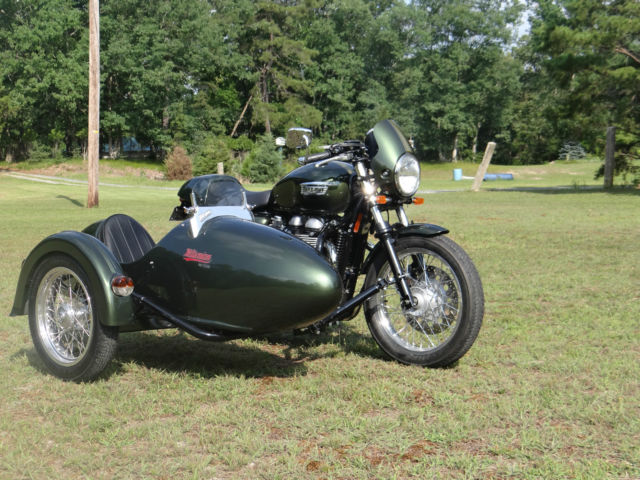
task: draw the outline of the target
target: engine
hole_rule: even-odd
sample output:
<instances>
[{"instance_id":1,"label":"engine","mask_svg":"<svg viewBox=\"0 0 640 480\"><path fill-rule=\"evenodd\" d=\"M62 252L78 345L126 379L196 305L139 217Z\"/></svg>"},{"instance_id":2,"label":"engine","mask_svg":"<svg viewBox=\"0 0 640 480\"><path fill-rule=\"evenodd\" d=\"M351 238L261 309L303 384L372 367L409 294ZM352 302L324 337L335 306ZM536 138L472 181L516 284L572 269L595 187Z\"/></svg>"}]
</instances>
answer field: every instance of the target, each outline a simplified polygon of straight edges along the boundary
<instances>
[{"instance_id":1,"label":"engine","mask_svg":"<svg viewBox=\"0 0 640 480\"><path fill-rule=\"evenodd\" d=\"M347 247L348 235L335 228L333 221L318 217L297 215L294 215L285 221L280 217L273 217L271 225L297 237L312 247L320 252L335 269L341 272L344 267L345 251Z\"/></svg>"},{"instance_id":2,"label":"engine","mask_svg":"<svg viewBox=\"0 0 640 480\"><path fill-rule=\"evenodd\" d=\"M313 247L318 248L318 238L325 226L324 220L316 217L306 217L295 215L289 219L288 225L285 230L294 235Z\"/></svg>"}]
</instances>

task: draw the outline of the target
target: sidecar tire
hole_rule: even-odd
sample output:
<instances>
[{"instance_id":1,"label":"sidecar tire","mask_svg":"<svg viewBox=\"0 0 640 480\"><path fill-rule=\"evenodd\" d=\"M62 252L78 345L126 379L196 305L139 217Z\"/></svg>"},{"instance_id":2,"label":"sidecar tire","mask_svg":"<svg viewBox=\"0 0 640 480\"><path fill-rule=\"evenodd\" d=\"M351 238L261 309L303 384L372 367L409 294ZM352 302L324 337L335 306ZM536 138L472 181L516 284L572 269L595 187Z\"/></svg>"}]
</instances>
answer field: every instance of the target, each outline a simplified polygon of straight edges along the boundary
<instances>
[{"instance_id":1,"label":"sidecar tire","mask_svg":"<svg viewBox=\"0 0 640 480\"><path fill-rule=\"evenodd\" d=\"M96 297L103 294L101 290L92 286L85 271L75 260L65 255L55 255L45 258L37 267L33 275L29 295L29 323L31 336L37 353L47 369L54 375L62 379L80 382L93 380L102 372L114 356L117 346L118 328L106 326L101 324L96 307Z\"/></svg>"},{"instance_id":2,"label":"sidecar tire","mask_svg":"<svg viewBox=\"0 0 640 480\"><path fill-rule=\"evenodd\" d=\"M480 278L472 261L463 249L449 238L443 236L427 238L414 236L397 239L395 249L414 296L419 302L413 311L409 313L400 306L400 295L394 284L365 301L364 312L371 334L385 353L401 363L431 367L446 367L456 362L467 352L474 342L480 330L484 313L484 294ZM367 273L364 289L374 285L378 278L392 279L393 275L385 251L374 260Z\"/></svg>"}]
</instances>

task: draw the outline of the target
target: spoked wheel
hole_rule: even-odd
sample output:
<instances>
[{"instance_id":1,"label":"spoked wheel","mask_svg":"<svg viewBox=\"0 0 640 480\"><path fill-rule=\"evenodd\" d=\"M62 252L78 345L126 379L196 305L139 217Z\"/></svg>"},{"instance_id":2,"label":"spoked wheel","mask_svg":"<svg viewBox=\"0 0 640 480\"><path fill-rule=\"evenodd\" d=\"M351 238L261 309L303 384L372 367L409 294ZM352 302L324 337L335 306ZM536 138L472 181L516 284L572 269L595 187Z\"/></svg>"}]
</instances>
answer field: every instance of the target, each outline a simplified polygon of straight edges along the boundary
<instances>
[{"instance_id":1,"label":"spoked wheel","mask_svg":"<svg viewBox=\"0 0 640 480\"><path fill-rule=\"evenodd\" d=\"M115 353L118 332L117 328L102 326L98 320L87 276L78 263L68 257L60 255L47 258L37 268L33 277L29 301L29 321L31 334L36 350L48 369L56 376L69 380L84 381L93 379L104 369ZM93 295L101 295L96 290Z\"/></svg>"},{"instance_id":2,"label":"spoked wheel","mask_svg":"<svg viewBox=\"0 0 640 480\"><path fill-rule=\"evenodd\" d=\"M481 326L484 310L484 297L480 278L471 260L461 247L447 237L440 236L431 238L415 237L400 238L395 244L396 252L413 297L416 302L412 308L403 307L401 297L396 287L393 273L385 253L375 259L365 279L365 288L374 285L379 278L383 278L392 284L365 302L365 314L369 328L375 340L388 355L403 363L434 367L447 366L461 358L475 341Z\"/></svg>"}]
</instances>

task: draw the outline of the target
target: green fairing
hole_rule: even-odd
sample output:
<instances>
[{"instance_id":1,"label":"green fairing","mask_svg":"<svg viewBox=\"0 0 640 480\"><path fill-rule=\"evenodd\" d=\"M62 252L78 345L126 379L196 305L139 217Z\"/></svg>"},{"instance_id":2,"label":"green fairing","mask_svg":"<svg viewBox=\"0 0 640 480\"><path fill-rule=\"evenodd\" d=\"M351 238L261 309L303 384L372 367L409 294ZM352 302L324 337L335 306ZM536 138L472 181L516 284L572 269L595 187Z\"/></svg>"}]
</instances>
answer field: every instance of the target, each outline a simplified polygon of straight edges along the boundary
<instances>
[{"instance_id":1,"label":"green fairing","mask_svg":"<svg viewBox=\"0 0 640 480\"><path fill-rule=\"evenodd\" d=\"M10 316L27 315L27 303L31 286L31 278L36 267L46 256L53 254L65 254L77 261L87 274L91 290L102 290L103 295L95 295L97 314L102 324L113 326L134 324L134 307L131 299L127 297L116 297L111 290L111 281L114 276L123 273L120 265L109 250L97 239L87 234L73 231L65 231L47 237L34 248L23 263L12 310Z\"/></svg>"},{"instance_id":2,"label":"green fairing","mask_svg":"<svg viewBox=\"0 0 640 480\"><path fill-rule=\"evenodd\" d=\"M231 217L216 217L205 224L196 238L192 237L188 220L176 227L140 260L123 266L127 274L134 278L137 292L154 300L177 316L205 327L246 334L265 333L304 327L326 316L338 306L342 292L342 284L339 276L315 250L296 238L273 228Z\"/></svg>"},{"instance_id":3,"label":"green fairing","mask_svg":"<svg viewBox=\"0 0 640 480\"><path fill-rule=\"evenodd\" d=\"M273 188L270 201L270 208L279 211L297 211L312 212L316 214L338 214L344 212L349 206L351 199L351 182L355 175L353 166L344 162L332 161L324 164L313 163L296 169L279 181ZM326 186L326 192L305 194L302 190L302 184L313 183L322 186Z\"/></svg>"},{"instance_id":4,"label":"green fairing","mask_svg":"<svg viewBox=\"0 0 640 480\"><path fill-rule=\"evenodd\" d=\"M394 121L384 120L375 125L374 130L374 135L379 149L372 159L371 166L378 181L383 191L397 192L393 178L393 175L383 175L384 171L393 173L397 162L400 156L407 152L413 151L410 146Z\"/></svg>"}]
</instances>

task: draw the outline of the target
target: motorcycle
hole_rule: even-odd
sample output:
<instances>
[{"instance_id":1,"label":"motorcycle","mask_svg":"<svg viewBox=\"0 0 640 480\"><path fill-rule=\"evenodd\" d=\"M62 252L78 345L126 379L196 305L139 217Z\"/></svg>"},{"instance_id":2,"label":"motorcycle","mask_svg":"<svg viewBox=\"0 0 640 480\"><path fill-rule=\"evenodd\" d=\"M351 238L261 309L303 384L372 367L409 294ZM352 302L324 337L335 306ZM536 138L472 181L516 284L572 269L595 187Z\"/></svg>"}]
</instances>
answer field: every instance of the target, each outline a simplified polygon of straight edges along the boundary
<instances>
[{"instance_id":1,"label":"motorcycle","mask_svg":"<svg viewBox=\"0 0 640 480\"><path fill-rule=\"evenodd\" d=\"M49 236L34 248L23 263L11 315L27 315L35 348L48 370L62 379L85 381L97 377L113 357L119 333L177 327L202 340L220 341L286 331L317 333L334 322L354 319L362 307L371 335L384 352L401 363L432 367L447 367L461 358L473 344L481 327L484 309L483 285L474 264L462 248L446 236L449 230L436 225L410 222L403 206L421 202L415 196L420 181L420 165L395 122L385 119L368 132L364 141L348 141L330 145L322 152L299 157L300 166L278 181L270 191L247 191L233 176L205 175L188 180L178 191L180 201L170 218L181 222L156 244L142 225L127 215L117 214L88 226L82 232L66 231ZM312 138L310 129L291 128L284 143L291 148L308 148ZM365 278L358 292L358 278ZM392 213L398 220L391 224Z\"/></svg>"}]
</instances>

